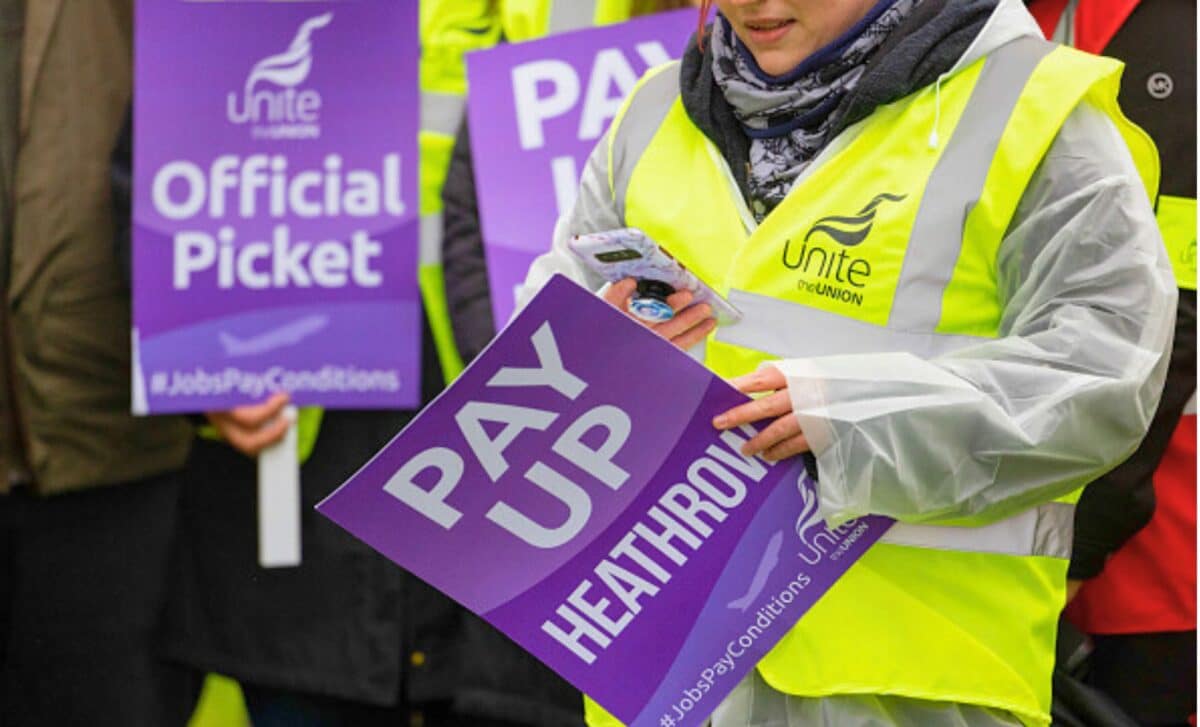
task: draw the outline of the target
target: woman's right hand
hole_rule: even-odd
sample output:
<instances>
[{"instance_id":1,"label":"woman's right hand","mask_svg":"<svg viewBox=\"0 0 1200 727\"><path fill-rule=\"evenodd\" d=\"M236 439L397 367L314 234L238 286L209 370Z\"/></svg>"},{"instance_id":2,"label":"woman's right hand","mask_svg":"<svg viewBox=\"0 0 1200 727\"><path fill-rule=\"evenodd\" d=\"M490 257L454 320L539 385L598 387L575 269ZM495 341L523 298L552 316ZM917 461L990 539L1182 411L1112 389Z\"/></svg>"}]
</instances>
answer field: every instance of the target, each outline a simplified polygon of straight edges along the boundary
<instances>
[{"instance_id":1,"label":"woman's right hand","mask_svg":"<svg viewBox=\"0 0 1200 727\"><path fill-rule=\"evenodd\" d=\"M671 320L655 324L635 318L629 311L632 297L637 288L637 281L633 278L626 278L616 283L612 284L603 296L606 301L681 349L686 350L702 341L716 328L717 322L713 314L711 306L706 303L692 305L693 294L688 290L679 291L667 297L666 301L672 308L676 314Z\"/></svg>"}]
</instances>

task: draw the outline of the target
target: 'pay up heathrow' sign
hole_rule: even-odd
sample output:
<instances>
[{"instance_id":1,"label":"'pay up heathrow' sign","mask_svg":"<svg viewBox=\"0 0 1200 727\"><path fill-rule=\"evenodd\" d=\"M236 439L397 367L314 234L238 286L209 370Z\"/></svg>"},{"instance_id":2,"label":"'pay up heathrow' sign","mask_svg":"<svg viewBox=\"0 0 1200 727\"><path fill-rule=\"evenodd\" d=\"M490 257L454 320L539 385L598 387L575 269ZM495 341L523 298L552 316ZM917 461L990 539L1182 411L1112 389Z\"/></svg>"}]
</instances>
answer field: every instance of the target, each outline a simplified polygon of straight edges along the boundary
<instances>
[{"instance_id":1,"label":"'pay up heathrow' sign","mask_svg":"<svg viewBox=\"0 0 1200 727\"><path fill-rule=\"evenodd\" d=\"M818 516L815 487L797 458L777 464L739 455L751 429L718 432L711 418L746 398L695 361L567 279L556 276L458 380L318 509L374 548L482 616L629 725L690 727L702 723L723 697L888 527L886 518L863 518L830 530Z\"/></svg>"}]
</instances>

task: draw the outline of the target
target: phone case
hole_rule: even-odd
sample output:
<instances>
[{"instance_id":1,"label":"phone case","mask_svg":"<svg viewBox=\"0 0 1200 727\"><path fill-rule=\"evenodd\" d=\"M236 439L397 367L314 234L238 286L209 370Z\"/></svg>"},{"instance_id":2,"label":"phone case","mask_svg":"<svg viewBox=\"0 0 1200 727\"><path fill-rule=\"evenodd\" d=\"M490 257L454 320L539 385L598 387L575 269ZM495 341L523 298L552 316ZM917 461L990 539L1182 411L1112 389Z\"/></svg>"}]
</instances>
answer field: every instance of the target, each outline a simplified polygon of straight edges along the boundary
<instances>
[{"instance_id":1,"label":"phone case","mask_svg":"<svg viewBox=\"0 0 1200 727\"><path fill-rule=\"evenodd\" d=\"M615 282L630 277L640 280L653 280L668 284L676 290L688 290L693 293L695 302L709 303L719 323L726 324L738 321L742 315L737 309L672 257L642 232L634 228L625 228L573 237L569 245L572 251L581 262L609 282Z\"/></svg>"}]
</instances>

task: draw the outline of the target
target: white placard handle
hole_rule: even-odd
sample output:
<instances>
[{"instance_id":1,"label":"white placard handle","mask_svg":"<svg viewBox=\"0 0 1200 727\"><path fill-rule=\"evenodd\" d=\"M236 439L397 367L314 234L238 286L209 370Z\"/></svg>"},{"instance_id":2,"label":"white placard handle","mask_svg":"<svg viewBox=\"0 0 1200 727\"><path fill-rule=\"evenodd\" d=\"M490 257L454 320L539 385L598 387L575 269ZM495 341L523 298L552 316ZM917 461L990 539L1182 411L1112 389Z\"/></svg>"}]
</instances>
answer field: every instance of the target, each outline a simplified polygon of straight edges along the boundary
<instances>
[{"instance_id":1,"label":"white placard handle","mask_svg":"<svg viewBox=\"0 0 1200 727\"><path fill-rule=\"evenodd\" d=\"M301 564L300 466L297 449L297 410L290 405L283 413L291 422L283 439L260 453L258 457L258 495L259 563L264 568L293 567Z\"/></svg>"}]
</instances>

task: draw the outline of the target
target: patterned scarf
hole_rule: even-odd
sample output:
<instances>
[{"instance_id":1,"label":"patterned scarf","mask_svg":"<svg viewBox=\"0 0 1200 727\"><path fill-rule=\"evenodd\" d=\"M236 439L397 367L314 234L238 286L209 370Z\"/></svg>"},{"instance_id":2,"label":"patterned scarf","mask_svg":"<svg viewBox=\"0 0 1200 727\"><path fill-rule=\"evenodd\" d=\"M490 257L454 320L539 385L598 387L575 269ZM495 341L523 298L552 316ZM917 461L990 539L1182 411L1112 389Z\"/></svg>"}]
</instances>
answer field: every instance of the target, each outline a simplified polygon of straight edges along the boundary
<instances>
[{"instance_id":1,"label":"patterned scarf","mask_svg":"<svg viewBox=\"0 0 1200 727\"><path fill-rule=\"evenodd\" d=\"M763 72L722 15L718 15L711 34L714 79L751 140L749 178L754 215L760 220L783 199L808 164L828 141L836 110L856 86L868 62L892 30L904 20L920 0L880 0L865 17L836 40L812 54L791 71L777 77Z\"/></svg>"}]
</instances>

